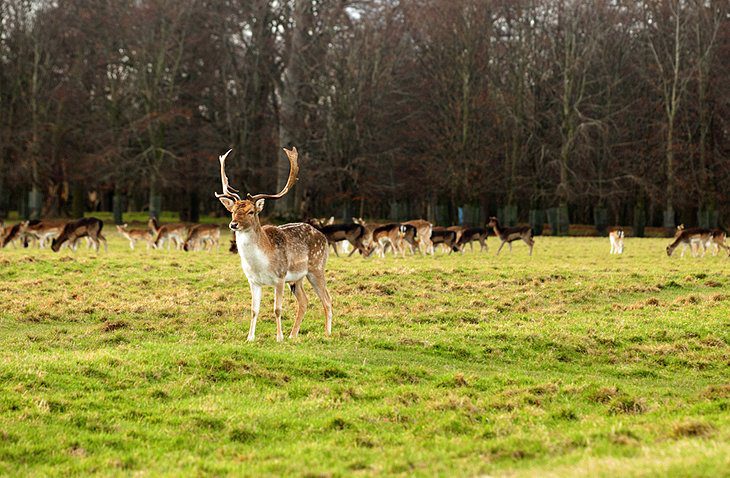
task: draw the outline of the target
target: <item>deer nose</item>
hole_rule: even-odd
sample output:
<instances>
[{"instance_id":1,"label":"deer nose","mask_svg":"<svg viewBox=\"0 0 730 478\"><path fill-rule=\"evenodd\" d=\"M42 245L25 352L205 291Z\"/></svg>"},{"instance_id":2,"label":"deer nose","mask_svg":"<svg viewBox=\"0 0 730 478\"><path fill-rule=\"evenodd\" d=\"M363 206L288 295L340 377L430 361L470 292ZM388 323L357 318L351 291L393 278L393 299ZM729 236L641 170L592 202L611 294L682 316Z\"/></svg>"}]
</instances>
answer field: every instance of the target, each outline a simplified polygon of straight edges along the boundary
<instances>
[{"instance_id":1,"label":"deer nose","mask_svg":"<svg viewBox=\"0 0 730 478\"><path fill-rule=\"evenodd\" d=\"M234 231L238 229L238 223L234 221L232 221L231 223L230 221L229 228Z\"/></svg>"}]
</instances>

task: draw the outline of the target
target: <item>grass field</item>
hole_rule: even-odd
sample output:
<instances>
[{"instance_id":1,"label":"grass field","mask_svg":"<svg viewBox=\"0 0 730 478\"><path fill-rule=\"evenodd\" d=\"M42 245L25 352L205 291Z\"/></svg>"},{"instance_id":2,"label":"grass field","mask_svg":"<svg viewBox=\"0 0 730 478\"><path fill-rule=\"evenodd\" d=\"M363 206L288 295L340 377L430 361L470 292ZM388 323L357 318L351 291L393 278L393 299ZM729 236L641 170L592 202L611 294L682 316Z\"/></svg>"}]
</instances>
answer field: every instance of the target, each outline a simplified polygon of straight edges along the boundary
<instances>
[{"instance_id":1,"label":"grass field","mask_svg":"<svg viewBox=\"0 0 730 478\"><path fill-rule=\"evenodd\" d=\"M624 256L609 256L607 238L536 238L535 256L528 258L524 244L515 244L514 251L495 258L496 242L490 238L490 253L398 259L329 258L328 278L335 305L333 336L326 340L321 305L307 283L310 305L298 340L275 343L272 289L265 290L256 343L247 343L250 294L237 257L222 250L213 254L135 250L108 229L109 253L2 249L0 258L0 475L298 475L315 476L388 475L456 476L491 475L538 476L729 476L730 464L730 258L667 258L667 239L627 239ZM284 305L285 328L291 327L295 301L289 293Z\"/></svg>"}]
</instances>

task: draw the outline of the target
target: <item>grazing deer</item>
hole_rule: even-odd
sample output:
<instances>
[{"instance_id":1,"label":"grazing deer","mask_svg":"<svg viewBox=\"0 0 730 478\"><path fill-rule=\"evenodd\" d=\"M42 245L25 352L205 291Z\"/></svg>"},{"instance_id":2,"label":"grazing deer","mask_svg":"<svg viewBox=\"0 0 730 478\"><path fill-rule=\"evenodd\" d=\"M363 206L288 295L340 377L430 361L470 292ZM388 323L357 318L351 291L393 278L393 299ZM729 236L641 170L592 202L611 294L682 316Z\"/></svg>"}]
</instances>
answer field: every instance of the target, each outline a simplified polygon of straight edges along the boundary
<instances>
[{"instance_id":1,"label":"grazing deer","mask_svg":"<svg viewBox=\"0 0 730 478\"><path fill-rule=\"evenodd\" d=\"M679 226L675 235L675 239L666 249L667 255L672 256L673 252L679 245L683 246L680 257L683 257L687 247L690 247L690 250L693 257L697 256L695 249L705 244L712 239L713 235L712 231L710 229L702 228L692 228L686 229L682 226Z\"/></svg>"},{"instance_id":2,"label":"grazing deer","mask_svg":"<svg viewBox=\"0 0 730 478\"><path fill-rule=\"evenodd\" d=\"M256 322L258 318L263 286L274 286L274 310L277 328L276 341L283 341L281 313L285 285L289 283L298 303L297 315L289 338L297 337L308 302L303 285L305 276L323 303L325 315L325 335L330 336L332 324L332 301L326 286L325 269L328 253L327 238L310 224L296 223L279 226L261 226L259 216L264 207L265 199L278 199L284 196L296 182L299 168L297 149L284 149L290 163L290 171L286 186L276 195L265 194L249 195L243 200L230 186L225 171L225 160L231 150L219 157L223 193L215 195L233 216L229 226L235 232L237 245L242 267L250 285L252 310L248 341L254 341Z\"/></svg>"},{"instance_id":3,"label":"grazing deer","mask_svg":"<svg viewBox=\"0 0 730 478\"><path fill-rule=\"evenodd\" d=\"M610 250L610 254L622 254L624 246L624 232L622 228L616 228L609 231Z\"/></svg>"},{"instance_id":4,"label":"grazing deer","mask_svg":"<svg viewBox=\"0 0 730 478\"><path fill-rule=\"evenodd\" d=\"M181 250L183 247L189 228L187 224L179 223L172 223L159 226L155 218L150 218L147 225L154 231L155 235L154 241L156 248L161 248L167 242L167 249L170 250L170 245L173 244L176 249Z\"/></svg>"},{"instance_id":5,"label":"grazing deer","mask_svg":"<svg viewBox=\"0 0 730 478\"><path fill-rule=\"evenodd\" d=\"M475 251L474 250L473 242L478 241L480 245L480 251L488 251L488 247L486 243L488 235L487 228L476 227L472 228L466 228L462 230L456 244L463 254L466 244L470 244L471 252Z\"/></svg>"},{"instance_id":6,"label":"grazing deer","mask_svg":"<svg viewBox=\"0 0 730 478\"><path fill-rule=\"evenodd\" d=\"M17 223L12 226L4 226L4 224L0 233L0 248L4 248L8 244L12 243L13 247L17 249L16 241L20 241L24 246L26 245L22 239L23 239L20 232L21 227L21 223Z\"/></svg>"},{"instance_id":7,"label":"grazing deer","mask_svg":"<svg viewBox=\"0 0 730 478\"><path fill-rule=\"evenodd\" d=\"M218 225L208 224L198 224L190 228L183 245L183 250L188 251L192 251L202 249L207 249L210 253L215 245L219 250L220 228Z\"/></svg>"},{"instance_id":8,"label":"grazing deer","mask_svg":"<svg viewBox=\"0 0 730 478\"><path fill-rule=\"evenodd\" d=\"M505 243L509 246L511 252L512 248L511 244L513 241L520 240L524 241L530 247L529 255L531 256L533 251L534 243L532 228L528 226L508 227L504 228L500 226L498 219L495 217L491 217L487 227L492 227L495 233L500 239L502 241L497 252L498 256Z\"/></svg>"},{"instance_id":9,"label":"grazing deer","mask_svg":"<svg viewBox=\"0 0 730 478\"><path fill-rule=\"evenodd\" d=\"M365 227L359 224L323 224L318 220L309 220L310 224L324 234L327 239L329 245L331 245L336 255L339 257L337 242L346 241L354 247L348 256L349 258L355 251L359 251L363 256L367 255L368 251L364 244L363 240L365 236Z\"/></svg>"},{"instance_id":10,"label":"grazing deer","mask_svg":"<svg viewBox=\"0 0 730 478\"><path fill-rule=\"evenodd\" d=\"M104 242L105 251L108 250L106 238L102 235L101 231L103 227L103 221L93 217L89 217L66 223L58 237L53 239L51 248L54 252L58 252L64 243L68 242L75 252L77 241L83 237L89 237L94 246L98 253L100 246L100 241Z\"/></svg>"},{"instance_id":11,"label":"grazing deer","mask_svg":"<svg viewBox=\"0 0 730 478\"><path fill-rule=\"evenodd\" d=\"M146 242L147 250L151 248L157 248L157 247L154 241L154 234L148 229L128 229L128 224L116 225L116 228L119 233L129 241L130 250L134 250L137 241L142 241Z\"/></svg>"},{"instance_id":12,"label":"grazing deer","mask_svg":"<svg viewBox=\"0 0 730 478\"><path fill-rule=\"evenodd\" d=\"M405 222L403 224L415 227L416 231L415 239L417 243L419 251L423 254L434 254L433 245L431 242L431 235L433 227L431 223L425 220L419 219Z\"/></svg>"},{"instance_id":13,"label":"grazing deer","mask_svg":"<svg viewBox=\"0 0 730 478\"><path fill-rule=\"evenodd\" d=\"M32 223L29 221L22 221L20 228L20 234L37 241L41 249L45 248L47 244L60 234L66 223L57 221L44 221L35 221Z\"/></svg>"},{"instance_id":14,"label":"grazing deer","mask_svg":"<svg viewBox=\"0 0 730 478\"><path fill-rule=\"evenodd\" d=\"M441 244L449 249L449 255L453 252L457 252L460 250L456 244L457 240L457 234L455 231L442 227L433 227L432 229L431 240L434 247Z\"/></svg>"}]
</instances>

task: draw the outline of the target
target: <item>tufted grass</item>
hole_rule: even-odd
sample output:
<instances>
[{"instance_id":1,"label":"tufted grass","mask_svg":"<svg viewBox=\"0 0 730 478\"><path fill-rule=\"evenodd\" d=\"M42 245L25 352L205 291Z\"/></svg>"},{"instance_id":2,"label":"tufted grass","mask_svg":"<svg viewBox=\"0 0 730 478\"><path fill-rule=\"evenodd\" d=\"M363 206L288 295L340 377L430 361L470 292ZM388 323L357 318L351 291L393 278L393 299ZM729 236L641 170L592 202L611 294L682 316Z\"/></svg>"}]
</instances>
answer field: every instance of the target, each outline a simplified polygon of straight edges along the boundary
<instances>
[{"instance_id":1,"label":"tufted grass","mask_svg":"<svg viewBox=\"0 0 730 478\"><path fill-rule=\"evenodd\" d=\"M490 253L385 259L331 258L327 273L335 304L334 337L325 339L322 307L308 284L309 308L298 340L275 343L272 289L265 290L256 343L247 343L249 291L236 256L226 252L204 253L131 250L110 230L110 253L2 249L0 257L0 475L53 476L87 475L314 476L388 475L639 476L726 476L730 467L730 258L667 258L667 239L628 239L624 256L609 256L607 238L539 238L531 259L522 244L496 258L494 237L489 239ZM285 327L291 328L295 302L290 293L284 303Z\"/></svg>"}]
</instances>

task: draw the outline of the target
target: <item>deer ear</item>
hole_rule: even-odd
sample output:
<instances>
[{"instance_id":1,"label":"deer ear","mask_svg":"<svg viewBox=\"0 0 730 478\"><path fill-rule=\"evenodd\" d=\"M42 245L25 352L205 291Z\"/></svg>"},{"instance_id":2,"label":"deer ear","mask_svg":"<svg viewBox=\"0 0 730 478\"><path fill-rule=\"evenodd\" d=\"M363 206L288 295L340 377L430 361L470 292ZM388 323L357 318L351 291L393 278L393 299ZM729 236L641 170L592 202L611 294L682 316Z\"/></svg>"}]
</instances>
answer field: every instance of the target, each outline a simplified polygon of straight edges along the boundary
<instances>
[{"instance_id":1,"label":"deer ear","mask_svg":"<svg viewBox=\"0 0 730 478\"><path fill-rule=\"evenodd\" d=\"M255 203L256 211L260 213L263 210L265 202L265 199L261 198L263 199L258 199Z\"/></svg>"},{"instance_id":2,"label":"deer ear","mask_svg":"<svg viewBox=\"0 0 730 478\"><path fill-rule=\"evenodd\" d=\"M235 204L235 201L226 197L219 197L220 201L223 205L229 212L233 212L233 208Z\"/></svg>"}]
</instances>

